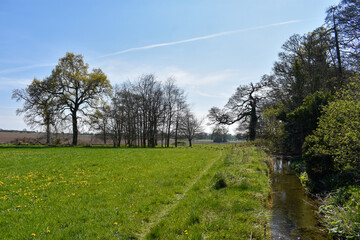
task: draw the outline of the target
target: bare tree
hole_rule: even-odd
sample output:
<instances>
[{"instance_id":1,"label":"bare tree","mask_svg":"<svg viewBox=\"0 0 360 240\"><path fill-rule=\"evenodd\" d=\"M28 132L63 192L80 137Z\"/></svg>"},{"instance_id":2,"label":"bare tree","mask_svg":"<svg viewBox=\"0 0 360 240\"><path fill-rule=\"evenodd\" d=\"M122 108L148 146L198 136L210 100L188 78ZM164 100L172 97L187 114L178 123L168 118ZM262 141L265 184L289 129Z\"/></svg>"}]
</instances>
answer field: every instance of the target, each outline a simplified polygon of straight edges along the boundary
<instances>
[{"instance_id":1,"label":"bare tree","mask_svg":"<svg viewBox=\"0 0 360 240\"><path fill-rule=\"evenodd\" d=\"M25 123L33 127L40 126L44 126L46 130L46 143L49 144L51 139L51 126L55 126L56 116L57 112L57 108L54 95L52 93L53 86L51 80L52 79L47 78L41 81L35 78L29 86L25 89L17 89L13 90L12 98L18 101L24 101L24 104L22 108L17 109L17 115L25 113L24 117Z\"/></svg>"},{"instance_id":2,"label":"bare tree","mask_svg":"<svg viewBox=\"0 0 360 240\"><path fill-rule=\"evenodd\" d=\"M203 129L202 126L202 122L204 121L199 120L195 117L193 113L192 113L188 110L187 109L181 119L180 128L181 134L185 137L186 137L189 143L189 146L192 147L192 141L196 135L196 134L200 133Z\"/></svg>"},{"instance_id":3,"label":"bare tree","mask_svg":"<svg viewBox=\"0 0 360 240\"><path fill-rule=\"evenodd\" d=\"M225 105L224 109L220 109L216 107L210 108L208 116L211 122L215 124L231 125L237 122L244 123L248 123L249 135L249 140L255 140L256 136L256 130L257 124L259 117L257 110L259 106L259 102L264 98L264 94L262 92L265 83L261 82L255 84L251 83L247 85L242 85L238 87L234 95L229 99L227 104Z\"/></svg>"},{"instance_id":4,"label":"bare tree","mask_svg":"<svg viewBox=\"0 0 360 240\"><path fill-rule=\"evenodd\" d=\"M164 85L164 103L165 105L164 118L166 126L166 146L169 147L170 145L170 140L171 134L174 128L175 135L177 140L178 125L179 121L179 117L182 111L186 108L184 91L177 86L176 86L174 78L169 78Z\"/></svg>"}]
</instances>

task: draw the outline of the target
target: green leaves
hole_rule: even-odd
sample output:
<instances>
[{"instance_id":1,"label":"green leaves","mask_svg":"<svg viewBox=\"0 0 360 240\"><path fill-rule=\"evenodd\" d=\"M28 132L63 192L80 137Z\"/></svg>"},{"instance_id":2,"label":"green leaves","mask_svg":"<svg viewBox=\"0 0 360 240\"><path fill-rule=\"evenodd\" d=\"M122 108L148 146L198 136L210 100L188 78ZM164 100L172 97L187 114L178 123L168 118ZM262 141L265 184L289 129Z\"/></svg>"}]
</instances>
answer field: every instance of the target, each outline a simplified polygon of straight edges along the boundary
<instances>
[{"instance_id":1,"label":"green leaves","mask_svg":"<svg viewBox=\"0 0 360 240\"><path fill-rule=\"evenodd\" d=\"M307 172L312 180L319 180L323 176L334 172L341 173L348 171L352 171L359 172L360 162L360 101L358 89L360 85L360 80L357 78L336 96L339 97L334 101L330 102L328 106L325 107L319 120L318 127L313 135L307 137L303 148L303 154L306 164Z\"/></svg>"}]
</instances>

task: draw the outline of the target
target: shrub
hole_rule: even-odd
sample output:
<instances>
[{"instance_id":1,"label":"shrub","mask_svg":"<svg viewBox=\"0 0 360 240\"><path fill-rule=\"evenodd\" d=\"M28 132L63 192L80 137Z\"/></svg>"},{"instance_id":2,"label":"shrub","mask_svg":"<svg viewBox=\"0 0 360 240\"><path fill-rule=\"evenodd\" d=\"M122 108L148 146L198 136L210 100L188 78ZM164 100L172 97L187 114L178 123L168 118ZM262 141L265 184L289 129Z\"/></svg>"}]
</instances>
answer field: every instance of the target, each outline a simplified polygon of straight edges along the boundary
<instances>
[{"instance_id":1,"label":"shrub","mask_svg":"<svg viewBox=\"0 0 360 240\"><path fill-rule=\"evenodd\" d=\"M355 79L355 81L348 85L346 89L342 90L337 96L337 100L331 102L324 108L323 113L319 120L318 128L314 132L314 134L307 137L303 147L303 155L307 172L310 180L318 182L335 173L338 174L358 173L360 168L360 100L359 96L360 84L360 79Z\"/></svg>"}]
</instances>

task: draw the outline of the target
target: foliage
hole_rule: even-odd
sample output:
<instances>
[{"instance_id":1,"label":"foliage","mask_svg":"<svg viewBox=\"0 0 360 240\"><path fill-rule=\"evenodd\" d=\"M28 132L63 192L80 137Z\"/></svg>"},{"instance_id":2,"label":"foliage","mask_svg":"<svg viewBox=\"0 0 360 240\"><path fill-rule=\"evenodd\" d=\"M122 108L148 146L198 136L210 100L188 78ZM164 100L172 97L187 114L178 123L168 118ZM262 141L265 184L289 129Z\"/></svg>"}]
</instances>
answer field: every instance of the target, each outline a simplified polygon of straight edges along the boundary
<instances>
[{"instance_id":1,"label":"foliage","mask_svg":"<svg viewBox=\"0 0 360 240\"><path fill-rule=\"evenodd\" d=\"M359 187L351 186L345 187L339 189L335 192L328 195L325 200L323 205L320 208L320 213L324 215L323 221L326 227L330 234L337 237L341 237L345 239L358 239L360 236L360 191Z\"/></svg>"},{"instance_id":2,"label":"foliage","mask_svg":"<svg viewBox=\"0 0 360 240\"><path fill-rule=\"evenodd\" d=\"M323 114L319 120L319 125L314 134L307 137L304 146L303 153L306 165L307 172L311 180L318 181L325 176L329 174L351 172L358 173L360 164L359 152L360 144L360 101L359 97L360 83L359 78L357 78L338 94L338 98L334 101L330 102L324 109Z\"/></svg>"},{"instance_id":3,"label":"foliage","mask_svg":"<svg viewBox=\"0 0 360 240\"><path fill-rule=\"evenodd\" d=\"M76 55L72 53L66 53L65 57L59 59L59 61L52 72L51 79L56 89L53 94L55 95L57 105L65 115L70 117L72 124L73 140L72 144L77 146L78 136L78 122L80 117L88 114L90 109L94 109L98 104L102 97L109 92L112 87L106 75L102 71L101 69L93 69L92 72L88 72L89 65L83 62L83 55Z\"/></svg>"},{"instance_id":4,"label":"foliage","mask_svg":"<svg viewBox=\"0 0 360 240\"><path fill-rule=\"evenodd\" d=\"M284 145L285 147L285 141L286 133L284 127L284 122L280 120L279 119L281 115L284 111L284 104L278 103L277 105L266 108L263 113L263 121L265 130L264 131L264 135L263 133L264 138L268 140L270 144L269 148L271 152L277 153L281 153L285 152Z\"/></svg>"}]
</instances>

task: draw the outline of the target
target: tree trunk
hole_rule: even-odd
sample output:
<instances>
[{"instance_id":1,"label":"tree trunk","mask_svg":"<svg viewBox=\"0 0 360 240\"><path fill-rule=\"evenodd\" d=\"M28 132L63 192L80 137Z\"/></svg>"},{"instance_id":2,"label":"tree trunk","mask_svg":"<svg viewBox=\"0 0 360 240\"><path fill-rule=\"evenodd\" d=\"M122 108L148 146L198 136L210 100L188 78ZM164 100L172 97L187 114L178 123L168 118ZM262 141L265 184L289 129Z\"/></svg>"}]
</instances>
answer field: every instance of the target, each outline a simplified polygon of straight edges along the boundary
<instances>
[{"instance_id":1,"label":"tree trunk","mask_svg":"<svg viewBox=\"0 0 360 240\"><path fill-rule=\"evenodd\" d=\"M179 146L178 145L177 141L178 139L178 132L179 122L177 118L176 120L175 135L175 147Z\"/></svg>"},{"instance_id":2,"label":"tree trunk","mask_svg":"<svg viewBox=\"0 0 360 240\"><path fill-rule=\"evenodd\" d=\"M48 121L46 124L46 133L47 137L46 140L46 144L49 145L50 143L51 133L50 124Z\"/></svg>"},{"instance_id":3,"label":"tree trunk","mask_svg":"<svg viewBox=\"0 0 360 240\"><path fill-rule=\"evenodd\" d=\"M334 31L335 39L336 49L338 64L338 71L340 83L342 83L342 64L340 52L340 48L339 44L338 35L337 27L334 14L334 10L333 13L333 17Z\"/></svg>"},{"instance_id":4,"label":"tree trunk","mask_svg":"<svg viewBox=\"0 0 360 240\"><path fill-rule=\"evenodd\" d=\"M75 146L77 145L78 141L78 134L77 119L76 111L72 112L72 117L73 133L73 138L72 145Z\"/></svg>"},{"instance_id":5,"label":"tree trunk","mask_svg":"<svg viewBox=\"0 0 360 240\"><path fill-rule=\"evenodd\" d=\"M254 101L251 105L251 111L249 127L249 137L250 141L251 141L255 140L256 136L256 127L257 123L256 108L255 103Z\"/></svg>"}]
</instances>

